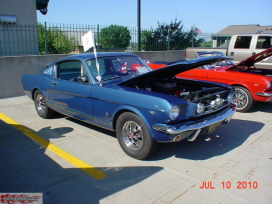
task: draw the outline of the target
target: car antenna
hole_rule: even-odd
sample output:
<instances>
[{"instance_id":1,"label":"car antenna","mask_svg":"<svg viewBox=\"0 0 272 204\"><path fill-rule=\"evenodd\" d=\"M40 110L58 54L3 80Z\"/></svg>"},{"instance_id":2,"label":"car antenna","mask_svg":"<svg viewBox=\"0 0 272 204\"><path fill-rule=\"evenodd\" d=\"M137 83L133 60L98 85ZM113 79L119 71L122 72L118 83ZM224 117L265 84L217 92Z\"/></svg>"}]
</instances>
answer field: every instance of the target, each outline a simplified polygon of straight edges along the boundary
<instances>
[{"instance_id":1,"label":"car antenna","mask_svg":"<svg viewBox=\"0 0 272 204\"><path fill-rule=\"evenodd\" d=\"M100 69L97 57L96 47L94 39L94 35L92 31L93 30L89 30L83 37L82 35L82 40L84 51L85 52L89 50L89 49L93 47L93 50L96 62L96 67L98 72L98 76L96 78L99 82L100 86L102 86L102 82L101 77L99 71Z\"/></svg>"}]
</instances>

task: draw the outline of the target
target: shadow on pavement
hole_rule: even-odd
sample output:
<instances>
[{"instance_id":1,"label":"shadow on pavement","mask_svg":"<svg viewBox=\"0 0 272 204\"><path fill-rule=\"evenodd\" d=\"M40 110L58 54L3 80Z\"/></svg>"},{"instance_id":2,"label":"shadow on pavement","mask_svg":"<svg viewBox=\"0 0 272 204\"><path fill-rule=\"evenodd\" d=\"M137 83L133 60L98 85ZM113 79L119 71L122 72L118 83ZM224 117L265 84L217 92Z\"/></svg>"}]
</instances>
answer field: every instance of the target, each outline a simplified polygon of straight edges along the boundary
<instances>
[{"instance_id":1,"label":"shadow on pavement","mask_svg":"<svg viewBox=\"0 0 272 204\"><path fill-rule=\"evenodd\" d=\"M23 134L18 130L24 126L16 125L12 126L7 124L0 120L0 160L1 164L0 173L0 192L25 193L31 192L32 193L39 192L43 193L43 203L83 203L99 203L100 200L129 187L149 177L162 170L162 167L152 166L122 167L94 167L108 176L98 181L77 168L63 168L52 159L45 154L46 149L38 145L29 138ZM38 135L40 131L46 132L48 137L44 139L57 139L65 136L65 134L73 130L73 128L66 127L53 129L46 127L37 132L30 130Z\"/></svg>"},{"instance_id":2,"label":"shadow on pavement","mask_svg":"<svg viewBox=\"0 0 272 204\"><path fill-rule=\"evenodd\" d=\"M165 159L174 156L178 158L193 160L204 160L209 159L213 157L222 155L238 147L244 143L251 135L259 131L264 127L264 123L253 121L244 120L236 119L232 119L228 124L224 125L220 125L218 129L206 137L207 136L198 137L194 142L190 142L186 140L175 143L164 143L160 144L158 150L150 157L145 160L149 161L153 161ZM116 137L114 132L74 119L70 118L66 118L69 120L83 126L102 133L114 137ZM211 138L211 141L206 141L207 137ZM267 111L267 106L263 109Z\"/></svg>"},{"instance_id":3,"label":"shadow on pavement","mask_svg":"<svg viewBox=\"0 0 272 204\"><path fill-rule=\"evenodd\" d=\"M116 138L115 132L113 131L108 130L97 126L91 124L80 120L69 117L66 117L65 119L74 123L76 123L80 125L95 131L97 131L103 134L105 134L112 137Z\"/></svg>"},{"instance_id":4,"label":"shadow on pavement","mask_svg":"<svg viewBox=\"0 0 272 204\"><path fill-rule=\"evenodd\" d=\"M220 125L219 128L208 136L211 140L206 142L207 136L198 137L194 142L190 142L186 140L175 143L164 143L160 144L158 150L151 157L147 158L147 161L153 161L165 159L174 156L178 158L194 160L204 160L209 159L213 157L222 155L238 147L244 143L251 135L259 131L264 127L264 123L253 121L244 120L236 119L232 119L228 124L224 125ZM115 137L115 132L103 129L98 127L75 119L67 118L67 119L83 126L102 133L110 136ZM263 109L267 111L267 107Z\"/></svg>"},{"instance_id":5,"label":"shadow on pavement","mask_svg":"<svg viewBox=\"0 0 272 204\"><path fill-rule=\"evenodd\" d=\"M195 160L204 160L209 159L213 157L222 155L227 153L242 145L251 135L257 132L263 128L264 124L260 122L250 121L244 120L232 119L229 124L219 126L219 128L208 136L211 140L206 142L207 137L198 137L194 142L190 142L186 140L180 142L174 143L160 144L158 151L148 160L159 160L174 156L178 158L184 159Z\"/></svg>"},{"instance_id":6,"label":"shadow on pavement","mask_svg":"<svg viewBox=\"0 0 272 204\"><path fill-rule=\"evenodd\" d=\"M248 111L248 113L260 112L271 113L272 113L272 102L255 102L255 103L251 110Z\"/></svg>"}]
</instances>

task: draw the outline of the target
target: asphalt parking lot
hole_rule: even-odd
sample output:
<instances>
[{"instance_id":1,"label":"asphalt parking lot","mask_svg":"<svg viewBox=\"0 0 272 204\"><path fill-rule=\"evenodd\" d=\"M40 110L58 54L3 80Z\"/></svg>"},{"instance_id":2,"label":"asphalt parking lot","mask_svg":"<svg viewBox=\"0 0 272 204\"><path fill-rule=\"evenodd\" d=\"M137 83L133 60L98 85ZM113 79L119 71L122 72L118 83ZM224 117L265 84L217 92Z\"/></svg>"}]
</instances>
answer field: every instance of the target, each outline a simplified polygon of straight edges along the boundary
<instances>
[{"instance_id":1,"label":"asphalt parking lot","mask_svg":"<svg viewBox=\"0 0 272 204\"><path fill-rule=\"evenodd\" d=\"M154 156L144 161L139 161L129 157L120 148L114 133L76 120L59 115L52 119L42 119L37 115L32 101L25 96L12 98L0 99L0 153L1 157L0 180L0 193L13 192L36 193L42 193L44 204L72 203L90 204L101 203L131 203L155 204L176 203L253 203L272 204L272 198L272 132L272 103L257 103L249 113L236 113L229 124L221 126L207 138L198 138L193 142L183 141L178 143L162 144Z\"/></svg>"}]
</instances>

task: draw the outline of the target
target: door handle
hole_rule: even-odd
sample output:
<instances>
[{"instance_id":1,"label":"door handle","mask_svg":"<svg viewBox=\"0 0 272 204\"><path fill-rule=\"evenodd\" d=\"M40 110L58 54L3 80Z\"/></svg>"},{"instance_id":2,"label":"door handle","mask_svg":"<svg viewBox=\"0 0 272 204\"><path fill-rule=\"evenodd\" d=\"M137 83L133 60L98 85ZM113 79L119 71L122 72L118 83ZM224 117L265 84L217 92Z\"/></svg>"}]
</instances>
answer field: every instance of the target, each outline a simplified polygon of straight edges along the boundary
<instances>
[{"instance_id":1,"label":"door handle","mask_svg":"<svg viewBox=\"0 0 272 204\"><path fill-rule=\"evenodd\" d=\"M52 80L51 85L56 85L58 83L54 81L53 82Z\"/></svg>"}]
</instances>

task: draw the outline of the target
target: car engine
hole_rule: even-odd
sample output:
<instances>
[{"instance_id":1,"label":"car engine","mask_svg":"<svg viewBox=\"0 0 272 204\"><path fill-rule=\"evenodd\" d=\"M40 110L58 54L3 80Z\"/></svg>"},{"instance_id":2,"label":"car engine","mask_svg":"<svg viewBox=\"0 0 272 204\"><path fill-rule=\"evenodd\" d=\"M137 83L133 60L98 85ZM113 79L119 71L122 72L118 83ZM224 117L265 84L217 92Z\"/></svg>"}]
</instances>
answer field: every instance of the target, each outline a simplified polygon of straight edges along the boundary
<instances>
[{"instance_id":1,"label":"car engine","mask_svg":"<svg viewBox=\"0 0 272 204\"><path fill-rule=\"evenodd\" d=\"M129 84L125 84L127 86L147 91L150 91L170 95L180 98L187 102L191 107L195 107L200 104L203 106L204 111L201 115L207 114L216 111L225 107L229 104L228 98L230 93L230 89L225 87L213 84L184 79L180 79L175 77L173 78L167 78L153 79L146 82L140 81L142 82L136 82ZM192 117L196 115L191 113L190 116Z\"/></svg>"}]
</instances>

